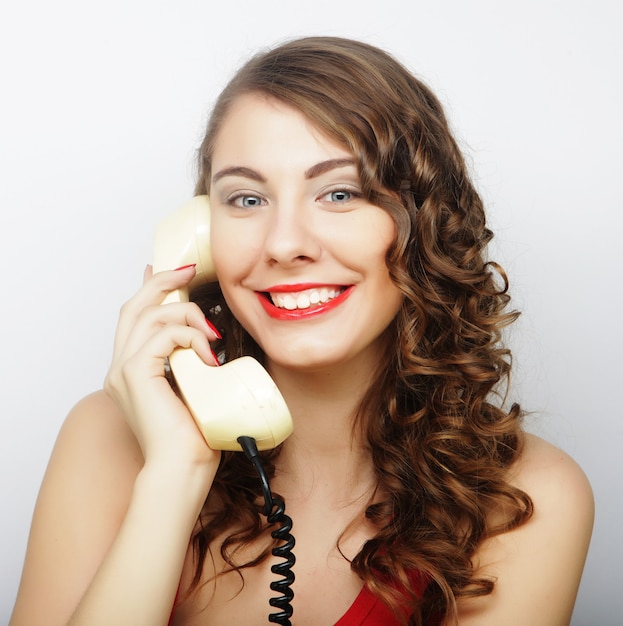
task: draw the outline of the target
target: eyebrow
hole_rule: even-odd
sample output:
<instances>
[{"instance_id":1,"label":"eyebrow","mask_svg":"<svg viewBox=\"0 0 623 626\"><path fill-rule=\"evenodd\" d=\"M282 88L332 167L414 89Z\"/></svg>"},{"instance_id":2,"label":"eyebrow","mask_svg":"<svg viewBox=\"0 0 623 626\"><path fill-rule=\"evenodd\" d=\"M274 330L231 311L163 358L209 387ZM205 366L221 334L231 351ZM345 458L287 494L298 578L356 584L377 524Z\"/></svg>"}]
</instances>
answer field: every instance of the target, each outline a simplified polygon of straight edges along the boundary
<instances>
[{"instance_id":1,"label":"eyebrow","mask_svg":"<svg viewBox=\"0 0 623 626\"><path fill-rule=\"evenodd\" d=\"M312 179L334 169L349 166L355 166L355 160L348 158L341 158L339 159L333 159L321 162L313 166L304 172L305 179Z\"/></svg>"},{"instance_id":2,"label":"eyebrow","mask_svg":"<svg viewBox=\"0 0 623 626\"><path fill-rule=\"evenodd\" d=\"M266 180L263 176L256 171L250 168L241 166L232 166L219 171L212 178L212 184L223 178L229 176L238 176L264 183Z\"/></svg>"},{"instance_id":3,"label":"eyebrow","mask_svg":"<svg viewBox=\"0 0 623 626\"><path fill-rule=\"evenodd\" d=\"M348 158L342 158L338 159L332 159L315 164L304 172L305 179L312 179L330 171L334 169L355 165L355 160ZM223 178L229 176L237 176L247 178L258 182L265 183L266 178L254 169L242 166L231 166L223 169L216 173L212 178L212 184Z\"/></svg>"}]
</instances>

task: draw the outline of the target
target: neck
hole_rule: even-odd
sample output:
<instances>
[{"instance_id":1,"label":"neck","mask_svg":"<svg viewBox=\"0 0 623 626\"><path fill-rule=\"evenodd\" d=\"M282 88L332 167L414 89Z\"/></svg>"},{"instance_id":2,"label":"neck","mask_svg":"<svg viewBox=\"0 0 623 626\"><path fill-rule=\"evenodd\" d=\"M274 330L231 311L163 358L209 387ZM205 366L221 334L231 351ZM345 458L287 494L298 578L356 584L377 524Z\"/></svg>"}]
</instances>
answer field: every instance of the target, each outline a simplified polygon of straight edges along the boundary
<instances>
[{"instance_id":1,"label":"neck","mask_svg":"<svg viewBox=\"0 0 623 626\"><path fill-rule=\"evenodd\" d=\"M343 365L338 368L330 370L298 372L282 368L273 363L269 365L271 374L284 397L293 416L295 432L284 442L277 464L278 474L281 478L279 489L288 491L288 498L312 498L316 495L334 503L347 504L371 495L376 481L370 450L355 419L357 409L373 378L373 372L360 372Z\"/></svg>"}]
</instances>

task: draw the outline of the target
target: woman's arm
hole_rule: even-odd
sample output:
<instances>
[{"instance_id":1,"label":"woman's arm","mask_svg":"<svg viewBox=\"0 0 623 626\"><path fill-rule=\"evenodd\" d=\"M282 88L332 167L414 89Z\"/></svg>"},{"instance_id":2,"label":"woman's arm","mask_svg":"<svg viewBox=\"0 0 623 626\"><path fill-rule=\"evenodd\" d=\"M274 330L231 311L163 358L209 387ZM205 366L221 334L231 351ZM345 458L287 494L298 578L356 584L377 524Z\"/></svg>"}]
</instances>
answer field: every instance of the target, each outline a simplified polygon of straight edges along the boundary
<instances>
[{"instance_id":1,"label":"woman's arm","mask_svg":"<svg viewBox=\"0 0 623 626\"><path fill-rule=\"evenodd\" d=\"M12 626L49 624L54 625L66 624L80 601L119 530L128 508L134 484L143 463L139 446L118 408L104 392L98 392L79 402L70 413L62 427L51 456L35 507L21 583L11 622Z\"/></svg>"},{"instance_id":2,"label":"woman's arm","mask_svg":"<svg viewBox=\"0 0 623 626\"><path fill-rule=\"evenodd\" d=\"M91 395L76 406L61 429L41 489L35 511L22 581L10 626L66 625L154 626L168 622L191 534L215 473L221 455L209 449L187 411L164 377L164 358L177 346L194 347L207 362L212 358L207 340L215 338L195 305L159 305L166 292L190 280L193 270L147 276L145 285L123 309L118 327L112 364L106 382L106 391Z\"/></svg>"},{"instance_id":3,"label":"woman's arm","mask_svg":"<svg viewBox=\"0 0 623 626\"><path fill-rule=\"evenodd\" d=\"M476 574L493 578L496 582L493 593L483 597L459 601L459 626L564 626L569 625L593 527L594 507L592 491L584 473L568 455L537 437L527 435L525 448L515 468L513 483L531 496L534 504L534 515L526 524L512 531L486 541L476 555L476 564L481 567Z\"/></svg>"}]
</instances>

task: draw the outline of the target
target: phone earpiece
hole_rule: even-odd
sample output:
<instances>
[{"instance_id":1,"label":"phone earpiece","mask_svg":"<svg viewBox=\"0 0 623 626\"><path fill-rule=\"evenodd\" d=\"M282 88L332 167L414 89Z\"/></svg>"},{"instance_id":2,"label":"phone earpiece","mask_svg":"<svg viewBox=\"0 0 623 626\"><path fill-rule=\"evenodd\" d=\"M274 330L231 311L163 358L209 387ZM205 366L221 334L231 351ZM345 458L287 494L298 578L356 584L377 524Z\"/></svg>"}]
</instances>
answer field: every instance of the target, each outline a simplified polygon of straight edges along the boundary
<instances>
[{"instance_id":1,"label":"phone earpiece","mask_svg":"<svg viewBox=\"0 0 623 626\"><path fill-rule=\"evenodd\" d=\"M218 367L206 365L193 350L178 348L170 355L169 362L182 398L210 447L221 450L242 450L237 437L244 436L255 438L259 450L272 448L283 442L293 430L292 419L284 399L268 373L256 360L250 357L242 357ZM196 263L196 275L188 287L170 293L163 303L189 301L189 291L202 284L217 280L210 252L210 208L207 196L198 196L158 223L155 234L153 268L154 273Z\"/></svg>"},{"instance_id":2,"label":"phone earpiece","mask_svg":"<svg viewBox=\"0 0 623 626\"><path fill-rule=\"evenodd\" d=\"M196 274L189 286L191 290L203 284L216 280L216 274L210 251L210 209L208 196L202 195L196 197L166 217L157 225L155 234L153 267L154 273L165 270L173 269L189 264L196 264ZM178 299L175 294L171 294L165 301L169 302ZM183 294L178 300L184 300Z\"/></svg>"}]
</instances>

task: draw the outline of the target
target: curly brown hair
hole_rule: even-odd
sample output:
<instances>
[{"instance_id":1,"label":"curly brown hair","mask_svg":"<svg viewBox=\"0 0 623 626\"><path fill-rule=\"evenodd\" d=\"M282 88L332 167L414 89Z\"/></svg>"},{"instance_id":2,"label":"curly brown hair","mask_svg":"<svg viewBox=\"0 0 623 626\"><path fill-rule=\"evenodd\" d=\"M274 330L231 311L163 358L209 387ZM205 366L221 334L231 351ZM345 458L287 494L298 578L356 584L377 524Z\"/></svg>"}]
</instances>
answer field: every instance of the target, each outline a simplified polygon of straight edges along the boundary
<instances>
[{"instance_id":1,"label":"curly brown hair","mask_svg":"<svg viewBox=\"0 0 623 626\"><path fill-rule=\"evenodd\" d=\"M254 57L239 71L220 96L214 108L200 152L200 170L196 193L209 193L212 151L222 122L235 98L248 93L265 94L301 111L320 131L351 150L358 165L364 198L388 211L396 223L397 235L386 256L390 275L404 295L403 305L389 330L384 364L359 407L357 425L366 434L384 501L369 505L365 513L378 530L351 563L354 573L403 620L419 625L445 618L456 618L458 596L490 594L495 581L477 577L472 560L476 548L486 538L518 526L529 518L533 507L528 495L508 484L507 469L519 455L522 439L520 407L505 409L499 383L508 381L511 353L501 345L501 331L518 316L508 310L507 279L501 267L485 259L484 250L493 235L486 225L483 204L470 179L465 162L450 129L441 105L432 92L390 55L365 43L334 37L314 37L292 41ZM235 563L233 551L265 534L266 522L261 515L259 485L243 455L225 453L193 543L197 559L194 586L200 583L203 562L215 537L235 526L240 530L228 536L220 551L234 570L255 565L268 556L268 549L251 563ZM228 359L247 354L263 359L259 348L230 313L216 284L195 295L225 336L218 349ZM428 583L423 594L411 590L412 572L419 572ZM271 473L279 449L263 455Z\"/></svg>"}]
</instances>

